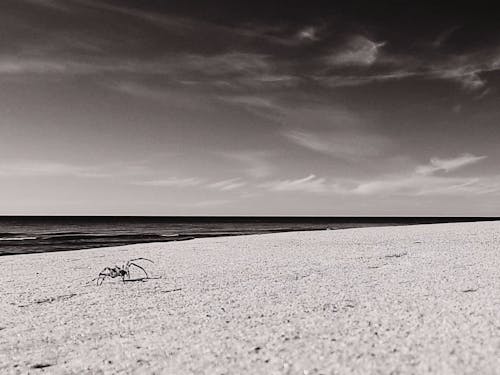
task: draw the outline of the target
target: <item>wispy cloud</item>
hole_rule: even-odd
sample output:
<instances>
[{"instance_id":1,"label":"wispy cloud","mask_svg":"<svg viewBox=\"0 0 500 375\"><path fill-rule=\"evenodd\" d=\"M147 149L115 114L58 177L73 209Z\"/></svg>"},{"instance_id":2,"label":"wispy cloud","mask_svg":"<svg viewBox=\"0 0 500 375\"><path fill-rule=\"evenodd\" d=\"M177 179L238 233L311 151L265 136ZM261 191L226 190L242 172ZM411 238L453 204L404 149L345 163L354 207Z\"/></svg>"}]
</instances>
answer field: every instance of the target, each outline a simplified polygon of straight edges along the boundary
<instances>
[{"instance_id":1,"label":"wispy cloud","mask_svg":"<svg viewBox=\"0 0 500 375\"><path fill-rule=\"evenodd\" d=\"M481 77L481 73L488 71L488 69L481 69L475 66L465 65L466 66L448 67L450 68L438 69L430 72L430 75L441 79L450 80L458 82L466 89L474 91L482 88L486 85L486 81Z\"/></svg>"},{"instance_id":2,"label":"wispy cloud","mask_svg":"<svg viewBox=\"0 0 500 375\"><path fill-rule=\"evenodd\" d=\"M296 35L297 38L302 41L315 41L319 40L318 33L318 28L314 26L307 26L298 31Z\"/></svg>"},{"instance_id":3,"label":"wispy cloud","mask_svg":"<svg viewBox=\"0 0 500 375\"><path fill-rule=\"evenodd\" d=\"M245 173L254 178L263 178L271 175L274 169L272 165L268 160L270 156L269 152L263 151L245 150L240 151L230 152L222 152L219 154L228 159L236 161L239 163L243 164Z\"/></svg>"},{"instance_id":4,"label":"wispy cloud","mask_svg":"<svg viewBox=\"0 0 500 375\"><path fill-rule=\"evenodd\" d=\"M290 69L285 69L270 55L255 53L245 53L236 51L208 56L202 55L185 55L177 56L171 66L173 73L177 80L191 80L191 82L216 84L220 86L222 83L233 89L240 88L268 88L291 87L297 85L301 80L293 74L290 74Z\"/></svg>"},{"instance_id":5,"label":"wispy cloud","mask_svg":"<svg viewBox=\"0 0 500 375\"><path fill-rule=\"evenodd\" d=\"M234 52L227 53L209 56L194 55L183 55L183 61L184 65L179 67L181 69L201 71L208 75L221 75L242 73L254 75L262 75L267 73L272 69L268 58L266 55L250 53Z\"/></svg>"},{"instance_id":6,"label":"wispy cloud","mask_svg":"<svg viewBox=\"0 0 500 375\"><path fill-rule=\"evenodd\" d=\"M114 82L105 85L108 89L124 95L159 103L165 108L176 108L193 112L198 112L200 111L204 113L213 112L216 110L214 98L209 95L204 95L203 93L184 90L167 86L158 86L126 81Z\"/></svg>"},{"instance_id":7,"label":"wispy cloud","mask_svg":"<svg viewBox=\"0 0 500 375\"><path fill-rule=\"evenodd\" d=\"M66 176L88 178L103 178L112 176L112 174L104 168L93 166L85 166L75 165L57 162L45 161L13 161L5 162L0 163L0 177L55 177Z\"/></svg>"},{"instance_id":8,"label":"wispy cloud","mask_svg":"<svg viewBox=\"0 0 500 375\"><path fill-rule=\"evenodd\" d=\"M442 194L477 193L481 193L483 189L479 184L479 179L475 178L463 178L443 177L413 174L411 175L406 175L390 177L380 180L361 183L351 191L351 193L365 195L383 195L387 196L394 195L417 196L425 195Z\"/></svg>"},{"instance_id":9,"label":"wispy cloud","mask_svg":"<svg viewBox=\"0 0 500 375\"><path fill-rule=\"evenodd\" d=\"M44 57L32 57L28 56L22 57L18 57L0 56L0 74L7 75L37 74L66 75L84 75L100 73L109 73L118 74L122 73L165 74L169 71L165 67L161 67L160 64L152 63L146 63L135 60L126 61L112 58L108 59L80 60L70 58Z\"/></svg>"},{"instance_id":10,"label":"wispy cloud","mask_svg":"<svg viewBox=\"0 0 500 375\"><path fill-rule=\"evenodd\" d=\"M436 175L438 171L450 172L478 162L486 158L486 156L477 156L470 154L464 154L458 157L445 159L437 158L432 158L429 164L418 166L413 173L389 176L384 179L359 183L351 192L366 195L378 194L389 195L393 194L408 195L457 194L482 194L488 192L492 192L500 189L495 178L459 177Z\"/></svg>"},{"instance_id":11,"label":"wispy cloud","mask_svg":"<svg viewBox=\"0 0 500 375\"><path fill-rule=\"evenodd\" d=\"M144 60L130 58L126 59L117 57L86 59L78 59L53 56L42 57L22 56L0 56L0 73L7 74L36 73L57 73L84 74L105 72L147 74L198 73L209 76L218 75L226 75L244 73L259 75L267 72L265 63L261 55L241 54L225 54L208 57L200 55L188 54L171 54L160 58Z\"/></svg>"},{"instance_id":12,"label":"wispy cloud","mask_svg":"<svg viewBox=\"0 0 500 375\"><path fill-rule=\"evenodd\" d=\"M254 95L245 95L243 96L232 96L220 97L220 99L227 102L236 104L241 105L246 107L263 109L276 110L281 110L281 108L271 99L267 97Z\"/></svg>"},{"instance_id":13,"label":"wispy cloud","mask_svg":"<svg viewBox=\"0 0 500 375\"><path fill-rule=\"evenodd\" d=\"M365 85L369 84L401 80L409 78L430 79L434 79L446 81L453 81L459 83L465 90L476 91L485 87L487 82L481 75L484 73L495 71L500 69L500 65L492 64L488 66L466 65L452 65L444 67L440 65L432 66L409 67L399 66L396 70L354 75L339 74L321 75L311 77L316 81L321 84L331 87L349 87Z\"/></svg>"},{"instance_id":14,"label":"wispy cloud","mask_svg":"<svg viewBox=\"0 0 500 375\"><path fill-rule=\"evenodd\" d=\"M89 0L27 0L30 2L38 2L41 4L47 4L47 6L55 6L59 7L63 6L75 8L85 8L108 12L127 17L138 19L153 25L170 30L170 31L178 29L188 29L196 26L188 19L162 14L158 14L130 7L115 5L101 1Z\"/></svg>"},{"instance_id":15,"label":"wispy cloud","mask_svg":"<svg viewBox=\"0 0 500 375\"><path fill-rule=\"evenodd\" d=\"M323 177L319 178L314 175L295 180L276 180L260 184L259 187L276 192L301 192L313 194L354 196L358 195L367 196L403 196L410 197L440 195L446 195L450 196L457 195L472 195L491 194L500 192L500 177L477 178L477 177L464 178L427 175L407 174L386 177L378 180L366 181L344 180L330 179Z\"/></svg>"},{"instance_id":16,"label":"wispy cloud","mask_svg":"<svg viewBox=\"0 0 500 375\"><path fill-rule=\"evenodd\" d=\"M347 75L343 74L323 76L315 76L311 78L319 83L333 88L340 87L351 87L365 85L380 82L395 81L418 76L420 75L420 73L408 71L392 71L394 72L363 75Z\"/></svg>"},{"instance_id":17,"label":"wispy cloud","mask_svg":"<svg viewBox=\"0 0 500 375\"><path fill-rule=\"evenodd\" d=\"M83 66L79 64L75 64L61 61L54 61L35 59L23 59L6 57L0 58L0 74L8 75L23 74L44 74L48 73L53 74L57 73L61 74L69 72L82 71Z\"/></svg>"},{"instance_id":18,"label":"wispy cloud","mask_svg":"<svg viewBox=\"0 0 500 375\"><path fill-rule=\"evenodd\" d=\"M203 179L194 177L185 178L171 177L172 178L143 181L136 182L135 185L147 186L158 187L173 187L178 188L189 187L193 187L201 185L204 181Z\"/></svg>"},{"instance_id":19,"label":"wispy cloud","mask_svg":"<svg viewBox=\"0 0 500 375\"><path fill-rule=\"evenodd\" d=\"M452 36L455 32L461 28L461 26L454 26L443 31L437 36L431 44L433 48L439 48L443 46Z\"/></svg>"},{"instance_id":20,"label":"wispy cloud","mask_svg":"<svg viewBox=\"0 0 500 375\"><path fill-rule=\"evenodd\" d=\"M112 4L105 2L93 0L20 0L27 2L56 9L65 10L70 10L78 7L106 12L131 19L134 19L173 33L185 34L189 32L197 32L201 35L213 36L232 38L236 36L244 40L249 41L256 40L267 43L288 46L296 46L298 41L299 42L316 40L316 35L319 28L312 26L302 29L295 35L290 35L289 31L286 27L257 24L233 25L229 26L204 20L190 18L166 14L161 14L132 7L125 5Z\"/></svg>"},{"instance_id":21,"label":"wispy cloud","mask_svg":"<svg viewBox=\"0 0 500 375\"><path fill-rule=\"evenodd\" d=\"M201 208L206 207L213 207L222 206L228 204L232 202L231 200L223 199L211 199L209 200L204 200L193 202L189 202L181 204L180 206L185 207Z\"/></svg>"},{"instance_id":22,"label":"wispy cloud","mask_svg":"<svg viewBox=\"0 0 500 375\"><path fill-rule=\"evenodd\" d=\"M136 185L154 187L179 188L196 187L202 189L209 189L224 192L236 190L248 184L240 178L236 178L228 179L212 182L206 179L197 177L185 177L181 178L177 177L169 177L171 178L140 181L133 182Z\"/></svg>"},{"instance_id":23,"label":"wispy cloud","mask_svg":"<svg viewBox=\"0 0 500 375\"><path fill-rule=\"evenodd\" d=\"M420 196L443 195L467 195L490 194L500 192L500 176L478 177L458 177L434 174L439 171L451 172L485 158L483 157L476 157L470 154L465 154L457 158L443 159L433 158L429 165L417 167L413 172L388 175L377 179L365 180L319 177L313 174L299 179L284 179L270 181L257 185L261 188L277 192L302 192L314 194L381 196Z\"/></svg>"},{"instance_id":24,"label":"wispy cloud","mask_svg":"<svg viewBox=\"0 0 500 375\"><path fill-rule=\"evenodd\" d=\"M367 134L360 132L355 132L350 133L343 130L331 132L324 132L316 133L304 130L287 130L283 133L286 138L298 145L314 151L334 156L343 159L354 159L367 157L376 155L380 153L386 143L381 136Z\"/></svg>"},{"instance_id":25,"label":"wispy cloud","mask_svg":"<svg viewBox=\"0 0 500 375\"><path fill-rule=\"evenodd\" d=\"M133 87L132 80L142 83L135 86L145 86L146 82L145 78L152 76L160 76L163 83L168 82L180 85L223 89L234 94L234 90L262 89L267 88L271 89L295 86L300 82L299 78L280 70L270 56L254 53L233 52L209 55L178 53L172 53L157 57L143 59L133 56L126 58L119 56L69 56L64 57L46 52L38 56L22 55L16 56L0 55L0 75L19 76L25 75L58 76L70 77L74 76L107 74L107 81L117 86L120 78L127 82L120 87L123 91L138 92L137 87Z\"/></svg>"},{"instance_id":26,"label":"wispy cloud","mask_svg":"<svg viewBox=\"0 0 500 375\"><path fill-rule=\"evenodd\" d=\"M486 158L486 156L477 156L470 154L466 153L457 157L444 159L438 158L431 158L430 163L426 165L424 165L417 167L416 172L417 174L428 175L440 171L450 172L468 165L476 163Z\"/></svg>"},{"instance_id":27,"label":"wispy cloud","mask_svg":"<svg viewBox=\"0 0 500 375\"><path fill-rule=\"evenodd\" d=\"M240 178L231 178L233 179L228 179L211 183L207 186L210 188L222 191L229 191L237 189L246 185L246 182L244 181Z\"/></svg>"},{"instance_id":28,"label":"wispy cloud","mask_svg":"<svg viewBox=\"0 0 500 375\"><path fill-rule=\"evenodd\" d=\"M293 180L277 180L264 183L259 185L260 187L265 188L272 191L298 191L312 193L324 193L330 190L326 182L326 178L319 178L312 174L307 177Z\"/></svg>"},{"instance_id":29,"label":"wispy cloud","mask_svg":"<svg viewBox=\"0 0 500 375\"><path fill-rule=\"evenodd\" d=\"M385 44L385 42L377 43L361 35L358 35L351 38L342 46L327 57L327 62L332 65L342 65L340 66L349 65L358 65L365 66L372 65L377 59L380 50Z\"/></svg>"},{"instance_id":30,"label":"wispy cloud","mask_svg":"<svg viewBox=\"0 0 500 375\"><path fill-rule=\"evenodd\" d=\"M171 178L137 181L132 184L136 185L150 187L179 188L193 188L215 190L222 192L226 192L239 189L248 184L241 178L234 178L217 181L211 181L208 179L196 177L169 177Z\"/></svg>"},{"instance_id":31,"label":"wispy cloud","mask_svg":"<svg viewBox=\"0 0 500 375\"><path fill-rule=\"evenodd\" d=\"M261 94L257 93L252 95L231 95L219 96L218 100L226 104L229 104L237 108L242 109L265 120L275 122L280 122L280 119L286 114L287 108L280 105L276 99L271 95Z\"/></svg>"},{"instance_id":32,"label":"wispy cloud","mask_svg":"<svg viewBox=\"0 0 500 375\"><path fill-rule=\"evenodd\" d=\"M323 71L312 72L311 77L319 83L332 87L339 87L358 86L381 82L411 78L440 80L457 82L465 89L471 91L478 91L484 89L488 83L484 77L486 73L500 70L500 49L496 46L473 51L466 51L458 53L436 53L436 49L440 48L459 27L455 27L445 31L435 40L429 44L421 45L418 53L400 52L383 48L386 44L385 42L377 43L363 36L355 36L332 52L324 56L324 66ZM350 67L355 69L345 70Z\"/></svg>"},{"instance_id":33,"label":"wispy cloud","mask_svg":"<svg viewBox=\"0 0 500 375\"><path fill-rule=\"evenodd\" d=\"M58 0L19 0L31 4L55 10L62 11L69 11L70 9L69 7Z\"/></svg>"}]
</instances>

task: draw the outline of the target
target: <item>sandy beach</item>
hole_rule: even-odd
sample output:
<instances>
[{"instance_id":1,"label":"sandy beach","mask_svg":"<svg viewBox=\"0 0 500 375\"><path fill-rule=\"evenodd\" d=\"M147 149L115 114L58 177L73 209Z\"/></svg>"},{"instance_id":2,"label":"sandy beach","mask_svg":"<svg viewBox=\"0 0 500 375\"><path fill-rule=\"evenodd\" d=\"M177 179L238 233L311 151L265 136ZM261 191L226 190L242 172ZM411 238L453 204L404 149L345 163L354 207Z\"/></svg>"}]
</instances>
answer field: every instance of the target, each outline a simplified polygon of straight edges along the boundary
<instances>
[{"instance_id":1,"label":"sandy beach","mask_svg":"<svg viewBox=\"0 0 500 375\"><path fill-rule=\"evenodd\" d=\"M286 233L205 239L182 242L146 244L91 250L0 257L0 374L49 374L336 374L500 374L500 222L482 222ZM104 267L122 263L138 256L154 260L154 264L142 263L153 278L149 280L123 283L118 279L106 279L101 287L91 281Z\"/></svg>"}]
</instances>

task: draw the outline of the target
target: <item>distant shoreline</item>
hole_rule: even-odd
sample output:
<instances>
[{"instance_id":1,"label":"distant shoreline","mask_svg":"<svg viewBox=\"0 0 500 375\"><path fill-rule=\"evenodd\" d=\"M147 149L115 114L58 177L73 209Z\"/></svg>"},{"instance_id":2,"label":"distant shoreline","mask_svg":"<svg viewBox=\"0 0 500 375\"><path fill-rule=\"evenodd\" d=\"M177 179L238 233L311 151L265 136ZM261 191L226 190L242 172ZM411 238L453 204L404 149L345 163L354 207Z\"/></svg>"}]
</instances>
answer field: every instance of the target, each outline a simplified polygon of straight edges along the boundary
<instances>
[{"instance_id":1,"label":"distant shoreline","mask_svg":"<svg viewBox=\"0 0 500 375\"><path fill-rule=\"evenodd\" d=\"M395 226L463 222L496 221L500 218L458 217L222 217L160 217L156 218L144 217L81 217L0 217L0 256L17 255L35 253L62 252L72 250L83 250L140 244L186 241L199 238L225 237L277 233L313 231L350 229L354 228ZM51 228L78 228L80 231L58 229L58 231L38 233L32 229L34 223L42 228L47 221ZM18 228L26 228L32 232L2 231L2 222L14 221ZM169 225L178 227L179 233L171 232L167 234L162 233L163 228L169 228ZM136 227L142 227L144 223L152 225L151 230L138 231ZM110 224L115 226L110 230Z\"/></svg>"}]
</instances>

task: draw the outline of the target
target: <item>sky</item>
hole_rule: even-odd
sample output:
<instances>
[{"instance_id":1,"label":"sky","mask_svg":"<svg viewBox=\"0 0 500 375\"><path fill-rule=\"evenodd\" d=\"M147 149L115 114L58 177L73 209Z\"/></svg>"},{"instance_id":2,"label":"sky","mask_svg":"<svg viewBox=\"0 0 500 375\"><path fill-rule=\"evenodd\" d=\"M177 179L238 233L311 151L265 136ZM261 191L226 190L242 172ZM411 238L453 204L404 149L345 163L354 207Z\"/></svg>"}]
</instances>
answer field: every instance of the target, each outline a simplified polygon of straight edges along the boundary
<instances>
[{"instance_id":1,"label":"sky","mask_svg":"<svg viewBox=\"0 0 500 375\"><path fill-rule=\"evenodd\" d=\"M473 1L466 6L444 2L406 1L304 1L16 0L1 0L0 11L0 215L300 215L323 216L498 216L500 212L500 23L488 2Z\"/></svg>"}]
</instances>

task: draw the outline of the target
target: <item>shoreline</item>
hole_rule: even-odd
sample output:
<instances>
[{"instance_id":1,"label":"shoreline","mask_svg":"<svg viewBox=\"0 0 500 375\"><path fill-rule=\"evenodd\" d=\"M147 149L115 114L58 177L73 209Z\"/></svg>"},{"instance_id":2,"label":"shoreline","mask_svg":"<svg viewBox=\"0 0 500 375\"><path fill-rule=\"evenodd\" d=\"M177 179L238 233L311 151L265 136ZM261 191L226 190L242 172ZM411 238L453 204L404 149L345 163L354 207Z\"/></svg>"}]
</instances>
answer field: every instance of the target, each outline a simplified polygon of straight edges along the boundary
<instances>
[{"instance_id":1,"label":"shoreline","mask_svg":"<svg viewBox=\"0 0 500 375\"><path fill-rule=\"evenodd\" d=\"M334 372L347 373L496 373L500 367L500 316L500 275L500 222L488 221L357 228L342 230L273 233L268 236L252 235L206 238L177 242L154 243L71 251L27 254L23 257L7 256L0 258L3 270L0 274L0 372L10 374L34 373L40 365L53 374L88 372L99 373L244 373L314 374ZM156 264L145 266L154 278L144 282L123 283L117 279L107 279L100 288L90 281L104 268L139 256L152 259Z\"/></svg>"},{"instance_id":2,"label":"shoreline","mask_svg":"<svg viewBox=\"0 0 500 375\"><path fill-rule=\"evenodd\" d=\"M341 224L348 226L337 227L315 228L294 228L274 229L234 232L235 233L227 232L220 234L216 232L210 233L211 232L202 233L198 232L170 234L142 233L137 233L132 235L140 238L155 236L159 238L171 238L168 240L127 240L122 239L121 242L115 243L109 239L116 237L130 237L131 235L127 235L81 234L84 238L105 238L109 241L101 245L91 244L87 244L77 245L73 243L62 243L55 245L49 245L37 242L43 237L34 236L9 240L5 238L0 238L0 245L9 246L21 244L20 240L29 240L24 246L28 246L36 248L38 246L45 246L44 250L29 250L21 248L22 252L2 251L0 246L0 257L7 256L30 254L75 251L110 248L144 244L159 244L164 243L189 241L202 238L236 237L240 236L298 232L314 232L319 231L370 228L376 227L377 228L407 226L461 223L470 223L500 221L500 218L496 218L486 217L481 219L476 217L462 218L458 221L444 222L431 220L439 220L444 219L439 217L431 218L426 218L430 222L411 222L411 220L424 219L416 217L417 218L405 218L410 221L405 223L401 222L371 223L361 224L349 226L349 224ZM71 237L75 237L75 233L68 233ZM68 249L61 249L58 247L71 247ZM401 220L402 218L395 218L393 220ZM31 244L29 241L36 241Z\"/></svg>"}]
</instances>

